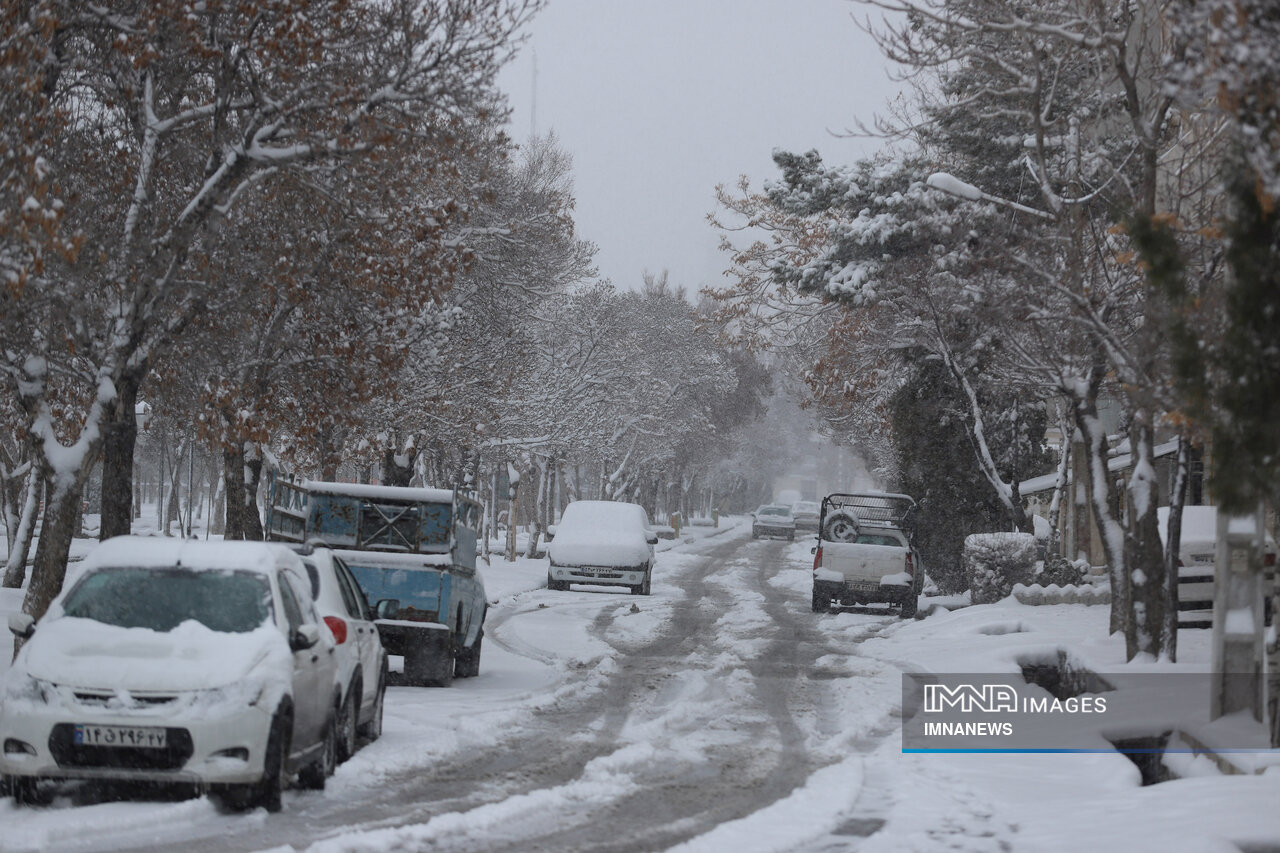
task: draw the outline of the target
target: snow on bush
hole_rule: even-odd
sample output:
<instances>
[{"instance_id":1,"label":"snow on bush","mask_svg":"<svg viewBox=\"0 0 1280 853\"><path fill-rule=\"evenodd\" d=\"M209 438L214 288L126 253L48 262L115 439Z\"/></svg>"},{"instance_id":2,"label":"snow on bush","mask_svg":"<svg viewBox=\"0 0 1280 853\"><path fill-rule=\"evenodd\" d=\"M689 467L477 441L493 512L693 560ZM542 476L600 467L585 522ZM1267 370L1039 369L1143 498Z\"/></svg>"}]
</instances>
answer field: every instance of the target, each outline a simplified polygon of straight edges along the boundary
<instances>
[{"instance_id":1,"label":"snow on bush","mask_svg":"<svg viewBox=\"0 0 1280 853\"><path fill-rule=\"evenodd\" d=\"M1072 561L1058 555L1050 555L1044 562L1043 569L1034 577L1035 582L1043 586L1057 585L1061 587L1077 584L1081 582L1088 568L1087 562L1082 560Z\"/></svg>"},{"instance_id":2,"label":"snow on bush","mask_svg":"<svg viewBox=\"0 0 1280 853\"><path fill-rule=\"evenodd\" d=\"M1036 539L1032 534L1022 533L1001 532L997 533L971 534L964 541L963 560L974 604L992 603L1010 595L1015 584L1028 584L1032 582L1037 553Z\"/></svg>"}]
</instances>

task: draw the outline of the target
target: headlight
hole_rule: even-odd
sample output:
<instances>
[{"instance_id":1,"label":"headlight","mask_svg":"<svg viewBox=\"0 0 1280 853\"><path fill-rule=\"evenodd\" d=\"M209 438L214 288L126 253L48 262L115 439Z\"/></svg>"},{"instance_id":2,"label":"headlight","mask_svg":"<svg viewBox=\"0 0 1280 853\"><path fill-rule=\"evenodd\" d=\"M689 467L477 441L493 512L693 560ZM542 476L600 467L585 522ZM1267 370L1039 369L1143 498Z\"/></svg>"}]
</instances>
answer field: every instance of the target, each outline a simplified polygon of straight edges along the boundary
<instances>
[{"instance_id":1,"label":"headlight","mask_svg":"<svg viewBox=\"0 0 1280 853\"><path fill-rule=\"evenodd\" d=\"M0 705L23 702L50 705L61 705L56 687L53 683L38 679L22 671L10 670L0 684Z\"/></svg>"},{"instance_id":2,"label":"headlight","mask_svg":"<svg viewBox=\"0 0 1280 853\"><path fill-rule=\"evenodd\" d=\"M203 709L213 709L218 707L239 708L257 705L266 691L266 682L261 679L248 678L242 681L215 688L210 688L197 691L192 704Z\"/></svg>"}]
</instances>

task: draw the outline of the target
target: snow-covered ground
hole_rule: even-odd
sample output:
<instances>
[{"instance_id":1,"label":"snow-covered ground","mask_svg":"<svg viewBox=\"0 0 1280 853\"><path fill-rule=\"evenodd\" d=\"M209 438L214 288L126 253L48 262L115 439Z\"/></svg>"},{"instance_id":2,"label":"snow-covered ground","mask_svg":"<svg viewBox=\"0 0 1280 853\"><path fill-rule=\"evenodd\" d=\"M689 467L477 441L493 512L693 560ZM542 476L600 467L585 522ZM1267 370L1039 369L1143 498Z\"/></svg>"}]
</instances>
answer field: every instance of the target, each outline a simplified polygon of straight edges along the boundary
<instances>
[{"instance_id":1,"label":"snow-covered ground","mask_svg":"<svg viewBox=\"0 0 1280 853\"><path fill-rule=\"evenodd\" d=\"M738 518L719 529L688 528L679 542L662 542L651 598L577 588L569 593L547 592L545 559L494 560L483 572L491 604L481 675L446 690L390 689L384 735L339 768L324 792L288 792L281 815L223 813L209 799L82 803L64 796L48 807L22 808L0 802L0 851L26 851L188 847L215 851L222 836L260 829L268 850L489 850L489 834L637 795L650 769L664 764L698 767L755 723L717 710L713 725L701 716L713 701L728 709L761 691L753 666L805 666L803 682L815 685L815 706L793 714L795 747L816 755L794 787L753 812L725 820L673 847L683 853L858 850L1179 851L1280 850L1280 767L1255 776L1221 776L1207 759L1183 756L1179 779L1143 788L1136 765L1120 754L973 755L903 754L898 729L902 672L1015 672L1021 659L1066 650L1072 660L1097 672L1125 672L1123 639L1106 635L1108 607L1079 605L1027 606L1012 600L905 621L870 608L826 615L808 614L810 543L752 543ZM406 820L411 811L360 810L356 818L332 817L343 804L372 801L407 777L480 750L499 749L549 710L606 697L629 655L670 632L697 583L733 602L716 615L715 641L663 686L662 714L623 726L616 749L586 762L574 778ZM807 634L795 640L814 647L811 661L765 661L780 602ZM1203 672L1208 660L1208 632L1182 632L1179 666ZM272 828L292 819L328 828L281 848ZM0 619L21 605L18 592L0 589ZM748 571L766 579L760 588L742 583Z\"/></svg>"}]
</instances>

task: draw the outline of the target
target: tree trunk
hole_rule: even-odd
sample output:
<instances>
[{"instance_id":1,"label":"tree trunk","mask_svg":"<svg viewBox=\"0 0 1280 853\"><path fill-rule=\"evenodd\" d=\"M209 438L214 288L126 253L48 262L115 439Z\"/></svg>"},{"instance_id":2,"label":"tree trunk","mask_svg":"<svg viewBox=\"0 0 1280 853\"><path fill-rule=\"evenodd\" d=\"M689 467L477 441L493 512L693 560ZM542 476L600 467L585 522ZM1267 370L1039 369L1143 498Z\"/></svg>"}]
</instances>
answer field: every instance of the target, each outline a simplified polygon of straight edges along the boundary
<instances>
[{"instance_id":1,"label":"tree trunk","mask_svg":"<svg viewBox=\"0 0 1280 853\"><path fill-rule=\"evenodd\" d=\"M101 511L99 539L103 541L118 535L128 535L132 529L132 516L134 465L134 454L137 436L136 406L138 383L132 373L127 373L116 386L117 396L113 406L108 408L103 429Z\"/></svg>"},{"instance_id":2,"label":"tree trunk","mask_svg":"<svg viewBox=\"0 0 1280 853\"><path fill-rule=\"evenodd\" d=\"M548 486L550 464L540 459L536 469L537 480L536 493L533 516L533 529L526 551L526 556L533 559L537 553L539 540L544 530L544 520L547 502L546 497Z\"/></svg>"},{"instance_id":3,"label":"tree trunk","mask_svg":"<svg viewBox=\"0 0 1280 853\"><path fill-rule=\"evenodd\" d=\"M182 479L181 448L180 443L177 460L170 465L170 481L164 517L163 533L167 536L171 535L171 526L174 521L179 522L179 532L182 528L180 509Z\"/></svg>"},{"instance_id":4,"label":"tree trunk","mask_svg":"<svg viewBox=\"0 0 1280 853\"><path fill-rule=\"evenodd\" d=\"M404 462L389 448L384 452L382 478L383 484L391 486L405 487L409 486L413 476L416 457L416 449L411 448L403 458Z\"/></svg>"},{"instance_id":5,"label":"tree trunk","mask_svg":"<svg viewBox=\"0 0 1280 853\"><path fill-rule=\"evenodd\" d=\"M1178 440L1178 450L1171 484L1169 511L1164 548L1165 581L1164 596L1164 617L1162 626L1164 653L1171 662L1176 662L1179 606L1179 560L1182 517L1190 475L1191 449L1190 441L1181 434Z\"/></svg>"},{"instance_id":6,"label":"tree trunk","mask_svg":"<svg viewBox=\"0 0 1280 853\"><path fill-rule=\"evenodd\" d=\"M321 481L332 482L337 481L339 474L339 467L342 461L341 450L343 431L329 424L321 433L318 441L320 452L319 476Z\"/></svg>"},{"instance_id":7,"label":"tree trunk","mask_svg":"<svg viewBox=\"0 0 1280 853\"><path fill-rule=\"evenodd\" d=\"M1062 555L1062 548L1060 526L1062 503L1070 468L1072 448L1074 441L1074 432L1061 406L1058 406L1058 425L1061 437L1060 455L1051 500L1049 517L1050 533L1049 554Z\"/></svg>"},{"instance_id":8,"label":"tree trunk","mask_svg":"<svg viewBox=\"0 0 1280 853\"><path fill-rule=\"evenodd\" d=\"M18 522L12 535L8 540L9 550L2 583L4 588L20 588L26 577L26 563L34 536L36 514L40 503L39 498L43 480L38 466L33 465L28 472L25 495L21 508Z\"/></svg>"},{"instance_id":9,"label":"tree trunk","mask_svg":"<svg viewBox=\"0 0 1280 853\"><path fill-rule=\"evenodd\" d=\"M65 577L71 543L75 535L84 485L90 466L85 464L73 481L51 490L47 500L30 583L21 609L38 620L45 614L49 605L61 590Z\"/></svg>"},{"instance_id":10,"label":"tree trunk","mask_svg":"<svg viewBox=\"0 0 1280 853\"><path fill-rule=\"evenodd\" d=\"M505 557L509 562L514 562L517 557L516 530L519 503L520 481L517 479L510 483L510 501L509 505Z\"/></svg>"},{"instance_id":11,"label":"tree trunk","mask_svg":"<svg viewBox=\"0 0 1280 853\"><path fill-rule=\"evenodd\" d=\"M235 444L223 449L224 469L223 474L226 512L225 513L224 540L245 540L245 504L243 498L245 491L245 465L243 445Z\"/></svg>"},{"instance_id":12,"label":"tree trunk","mask_svg":"<svg viewBox=\"0 0 1280 853\"><path fill-rule=\"evenodd\" d=\"M1107 447L1106 434L1097 413L1097 391L1104 368L1099 363L1095 367L1085 399L1072 399L1077 429L1081 432L1089 473L1088 494L1093 515L1102 539L1103 550L1107 560L1112 597L1110 619L1110 633L1123 631L1130 610L1128 602L1129 591L1124 530L1112 512L1112 487L1111 476L1107 466Z\"/></svg>"},{"instance_id":13,"label":"tree trunk","mask_svg":"<svg viewBox=\"0 0 1280 853\"><path fill-rule=\"evenodd\" d=\"M1165 555L1158 528L1158 484L1154 463L1154 429L1149 408L1139 407L1134 413L1130 436L1132 467L1127 491L1130 515L1125 543L1129 585L1128 610L1125 628L1127 659L1132 660L1141 654L1156 660L1162 657L1165 613Z\"/></svg>"},{"instance_id":14,"label":"tree trunk","mask_svg":"<svg viewBox=\"0 0 1280 853\"><path fill-rule=\"evenodd\" d=\"M207 533L215 535L222 535L225 530L226 507L225 492L226 485L225 478L218 475L216 468L216 457L210 457L210 512Z\"/></svg>"},{"instance_id":15,"label":"tree trunk","mask_svg":"<svg viewBox=\"0 0 1280 853\"><path fill-rule=\"evenodd\" d=\"M260 541L266 540L257 500L263 464L262 454L257 445L246 443L244 469L243 510L242 522L243 538L247 540Z\"/></svg>"}]
</instances>

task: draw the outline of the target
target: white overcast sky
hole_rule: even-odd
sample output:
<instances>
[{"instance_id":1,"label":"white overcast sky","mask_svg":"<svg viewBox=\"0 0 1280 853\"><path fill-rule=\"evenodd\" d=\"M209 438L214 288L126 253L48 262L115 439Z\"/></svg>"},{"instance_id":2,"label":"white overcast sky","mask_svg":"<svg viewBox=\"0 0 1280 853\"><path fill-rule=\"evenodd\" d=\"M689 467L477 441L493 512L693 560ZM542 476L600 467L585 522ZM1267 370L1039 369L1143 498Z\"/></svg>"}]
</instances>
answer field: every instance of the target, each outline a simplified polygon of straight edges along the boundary
<instances>
[{"instance_id":1,"label":"white overcast sky","mask_svg":"<svg viewBox=\"0 0 1280 853\"><path fill-rule=\"evenodd\" d=\"M775 146L798 152L818 148L827 163L849 163L881 146L876 139L834 137L860 119L869 124L897 91L874 44L852 19L867 9L844 0L551 0L528 29L530 39L500 79L513 107L510 135L522 142L534 126L540 134L552 129L573 157L579 236L597 243L599 273L620 288L638 288L643 272L669 270L672 282L692 290L723 283L724 256L717 250L718 236L704 218L715 209L714 188L748 174L754 187L778 175L770 157ZM533 60L537 63L535 102Z\"/></svg>"}]
</instances>

